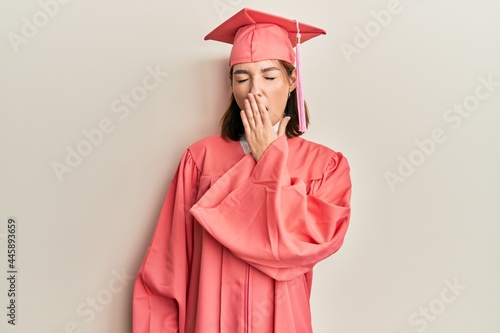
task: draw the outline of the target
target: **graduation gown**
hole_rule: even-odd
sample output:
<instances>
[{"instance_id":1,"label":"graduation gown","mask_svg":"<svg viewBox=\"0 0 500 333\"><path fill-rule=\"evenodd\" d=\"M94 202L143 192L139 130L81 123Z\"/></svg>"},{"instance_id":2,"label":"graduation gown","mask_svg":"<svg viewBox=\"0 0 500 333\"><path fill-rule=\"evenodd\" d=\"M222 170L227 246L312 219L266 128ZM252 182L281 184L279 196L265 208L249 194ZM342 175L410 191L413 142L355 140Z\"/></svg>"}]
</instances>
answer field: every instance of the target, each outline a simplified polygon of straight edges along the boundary
<instances>
[{"instance_id":1,"label":"graduation gown","mask_svg":"<svg viewBox=\"0 0 500 333\"><path fill-rule=\"evenodd\" d=\"M135 281L133 301L133 333L251 333L306 333L311 332L310 297L313 265L335 252L341 247L349 223L351 186L348 162L342 154L299 137L290 139L283 136L272 143L257 163L251 154L245 154L239 141L226 141L216 134L194 144L185 151L168 192L150 244Z\"/></svg>"}]
</instances>

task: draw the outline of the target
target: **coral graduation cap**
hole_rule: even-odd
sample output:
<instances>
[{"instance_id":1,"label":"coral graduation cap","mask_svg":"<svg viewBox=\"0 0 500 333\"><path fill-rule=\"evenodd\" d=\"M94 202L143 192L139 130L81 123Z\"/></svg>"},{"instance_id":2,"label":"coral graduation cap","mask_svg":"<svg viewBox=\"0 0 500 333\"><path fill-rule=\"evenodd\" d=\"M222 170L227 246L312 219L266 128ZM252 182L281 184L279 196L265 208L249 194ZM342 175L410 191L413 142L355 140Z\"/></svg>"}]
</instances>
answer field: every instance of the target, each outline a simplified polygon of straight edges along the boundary
<instances>
[{"instance_id":1,"label":"coral graduation cap","mask_svg":"<svg viewBox=\"0 0 500 333\"><path fill-rule=\"evenodd\" d=\"M284 61L295 65L297 78L297 94L299 114L299 131L306 132L306 126L302 85L300 57L300 43L322 34L327 34L324 30L307 24L248 8L244 8L216 28L206 36L204 40L213 40L233 44L229 61L229 67L241 63L275 59ZM292 50L296 46L296 53Z\"/></svg>"}]
</instances>

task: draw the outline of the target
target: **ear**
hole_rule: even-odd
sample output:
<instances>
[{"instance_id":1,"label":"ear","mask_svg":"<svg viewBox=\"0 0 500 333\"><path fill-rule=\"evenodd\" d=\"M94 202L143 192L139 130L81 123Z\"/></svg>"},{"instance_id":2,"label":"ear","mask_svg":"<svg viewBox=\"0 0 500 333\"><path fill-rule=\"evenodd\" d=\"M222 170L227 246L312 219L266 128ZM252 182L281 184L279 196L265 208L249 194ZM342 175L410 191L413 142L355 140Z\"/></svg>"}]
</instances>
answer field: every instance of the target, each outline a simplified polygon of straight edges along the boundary
<instances>
[{"instance_id":1,"label":"ear","mask_svg":"<svg viewBox=\"0 0 500 333\"><path fill-rule=\"evenodd\" d=\"M290 76L288 77L289 81L289 91L291 92L296 89L297 84L296 69L293 69L293 70Z\"/></svg>"}]
</instances>

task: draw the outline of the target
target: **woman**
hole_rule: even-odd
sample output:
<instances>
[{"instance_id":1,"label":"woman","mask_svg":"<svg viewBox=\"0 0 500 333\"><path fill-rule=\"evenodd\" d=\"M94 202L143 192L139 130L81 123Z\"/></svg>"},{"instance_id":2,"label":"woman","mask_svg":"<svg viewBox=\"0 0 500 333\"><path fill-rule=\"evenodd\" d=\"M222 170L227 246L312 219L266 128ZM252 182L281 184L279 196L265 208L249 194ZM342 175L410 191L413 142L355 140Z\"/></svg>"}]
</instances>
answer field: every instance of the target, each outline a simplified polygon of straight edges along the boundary
<instances>
[{"instance_id":1,"label":"woman","mask_svg":"<svg viewBox=\"0 0 500 333\"><path fill-rule=\"evenodd\" d=\"M233 43L230 57L231 103L221 122L221 134L201 140L187 149L171 184L151 242L136 279L133 304L133 333L188 332L214 333L219 332L237 333L258 332L306 333L312 332L309 300L312 280L312 268L316 263L337 251L342 244L350 216L350 180L348 163L342 154L299 137L305 129L300 127L301 108L307 125L307 110L301 101L300 81L293 66L295 55L293 51L298 25L303 41L325 32L318 28L249 9L244 9L212 31L206 38Z\"/></svg>"}]
</instances>

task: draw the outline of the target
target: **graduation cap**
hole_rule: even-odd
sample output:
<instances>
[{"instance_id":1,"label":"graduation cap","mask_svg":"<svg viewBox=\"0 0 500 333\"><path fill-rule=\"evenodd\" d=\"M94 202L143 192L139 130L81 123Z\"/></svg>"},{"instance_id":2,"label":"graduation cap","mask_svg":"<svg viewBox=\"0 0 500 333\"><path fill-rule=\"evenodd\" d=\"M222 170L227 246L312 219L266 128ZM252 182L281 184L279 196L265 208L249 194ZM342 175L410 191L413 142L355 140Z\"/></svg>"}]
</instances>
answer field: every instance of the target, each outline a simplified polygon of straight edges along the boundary
<instances>
[{"instance_id":1,"label":"graduation cap","mask_svg":"<svg viewBox=\"0 0 500 333\"><path fill-rule=\"evenodd\" d=\"M304 23L248 8L244 8L221 24L206 36L204 40L212 40L233 44L228 65L231 67L235 64L265 60L282 60L296 66L297 86L297 95L299 114L299 131L306 132L306 126L304 102L302 90L302 77L300 60L300 44L321 34L327 34L324 30ZM292 51L295 46L296 52Z\"/></svg>"}]
</instances>

